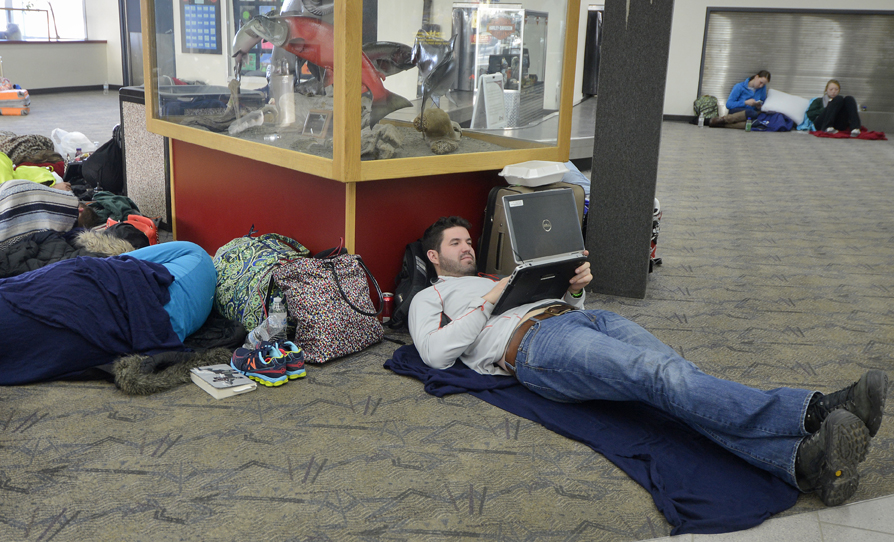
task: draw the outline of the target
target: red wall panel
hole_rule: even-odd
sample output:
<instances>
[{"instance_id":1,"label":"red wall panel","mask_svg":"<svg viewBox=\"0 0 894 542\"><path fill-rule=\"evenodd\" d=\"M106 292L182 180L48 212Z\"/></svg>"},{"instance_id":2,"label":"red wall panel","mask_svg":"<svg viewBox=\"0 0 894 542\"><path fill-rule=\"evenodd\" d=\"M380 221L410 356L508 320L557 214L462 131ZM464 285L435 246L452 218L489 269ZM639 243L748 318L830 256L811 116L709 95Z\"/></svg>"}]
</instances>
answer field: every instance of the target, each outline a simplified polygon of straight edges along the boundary
<instances>
[{"instance_id":1,"label":"red wall panel","mask_svg":"<svg viewBox=\"0 0 894 542\"><path fill-rule=\"evenodd\" d=\"M213 255L218 248L235 237L246 235L253 223L259 233L277 232L298 240L314 253L337 245L340 237L344 236L346 184L172 139L173 197L177 239L195 242ZM477 241L490 188L506 183L495 171L487 171L356 183L355 252L361 256L384 291L393 291L395 277L399 271L406 244L419 238L425 229L440 216L461 215L472 223L472 237Z\"/></svg>"},{"instance_id":2,"label":"red wall panel","mask_svg":"<svg viewBox=\"0 0 894 542\"><path fill-rule=\"evenodd\" d=\"M358 183L357 188L356 235L356 253L360 254L384 291L394 291L394 279L399 272L406 244L419 239L426 228L441 216L460 215L472 222L472 235L476 242L480 234L488 193L493 186L505 185L505 180L497 175L497 171L490 171L422 177L417 178L384 180Z\"/></svg>"},{"instance_id":3,"label":"red wall panel","mask_svg":"<svg viewBox=\"0 0 894 542\"><path fill-rule=\"evenodd\" d=\"M340 237L345 236L345 184L172 139L173 199L177 238L197 243L213 255L218 248L235 237L246 235L253 224L260 233L276 232L294 238L313 252L337 245Z\"/></svg>"}]
</instances>

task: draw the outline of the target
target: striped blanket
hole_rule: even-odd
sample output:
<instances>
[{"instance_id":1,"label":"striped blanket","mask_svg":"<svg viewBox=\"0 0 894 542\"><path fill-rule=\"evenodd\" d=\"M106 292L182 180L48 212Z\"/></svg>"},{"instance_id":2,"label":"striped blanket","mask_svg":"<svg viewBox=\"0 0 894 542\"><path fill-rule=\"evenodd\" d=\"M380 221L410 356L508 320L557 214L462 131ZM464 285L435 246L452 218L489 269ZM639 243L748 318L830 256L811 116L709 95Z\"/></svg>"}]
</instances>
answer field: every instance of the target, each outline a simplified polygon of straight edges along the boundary
<instances>
[{"instance_id":1,"label":"striped blanket","mask_svg":"<svg viewBox=\"0 0 894 542\"><path fill-rule=\"evenodd\" d=\"M31 232L43 230L68 231L76 224L79 213L77 196L70 192L52 188L27 180L14 179L0 184L0 242Z\"/></svg>"}]
</instances>

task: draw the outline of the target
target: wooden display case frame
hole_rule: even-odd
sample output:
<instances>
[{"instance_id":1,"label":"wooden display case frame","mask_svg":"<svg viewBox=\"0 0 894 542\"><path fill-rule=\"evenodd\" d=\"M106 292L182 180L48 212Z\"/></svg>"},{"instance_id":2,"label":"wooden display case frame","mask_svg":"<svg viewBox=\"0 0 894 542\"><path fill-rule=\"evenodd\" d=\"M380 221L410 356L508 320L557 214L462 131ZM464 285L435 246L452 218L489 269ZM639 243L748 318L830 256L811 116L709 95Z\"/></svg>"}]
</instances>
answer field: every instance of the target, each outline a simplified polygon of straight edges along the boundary
<instances>
[{"instance_id":1,"label":"wooden display case frame","mask_svg":"<svg viewBox=\"0 0 894 542\"><path fill-rule=\"evenodd\" d=\"M371 161L362 161L360 154L360 93L343 91L361 87L361 72L362 0L343 0L335 2L334 23L339 39L334 40L334 112L332 116L333 159L324 158L181 125L157 118L158 104L157 78L152 76L156 63L157 48L154 17L146 16L155 12L155 0L141 0L144 50L144 70L147 129L159 135L240 156L250 156L255 160L345 183L500 169L507 165L531 160L568 161L570 149L570 138L580 0L567 0L557 144L553 146L485 133L465 132L464 137L488 140L510 148L508 150L476 153L439 155ZM345 111L357 111L356 115L346 115Z\"/></svg>"}]
</instances>

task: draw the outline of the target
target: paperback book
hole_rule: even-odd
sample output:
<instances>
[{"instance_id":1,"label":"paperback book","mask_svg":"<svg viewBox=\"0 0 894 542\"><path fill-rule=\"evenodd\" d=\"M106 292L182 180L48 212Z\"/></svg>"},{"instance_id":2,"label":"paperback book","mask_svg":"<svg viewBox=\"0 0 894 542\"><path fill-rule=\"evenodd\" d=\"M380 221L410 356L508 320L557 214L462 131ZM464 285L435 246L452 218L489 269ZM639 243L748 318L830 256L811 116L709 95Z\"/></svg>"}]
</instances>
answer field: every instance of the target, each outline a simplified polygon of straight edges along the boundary
<instances>
[{"instance_id":1,"label":"paperback book","mask_svg":"<svg viewBox=\"0 0 894 542\"><path fill-rule=\"evenodd\" d=\"M205 366L191 369L191 379L195 384L217 399L228 397L249 392L255 389L258 384L230 366L225 364L217 365Z\"/></svg>"}]
</instances>

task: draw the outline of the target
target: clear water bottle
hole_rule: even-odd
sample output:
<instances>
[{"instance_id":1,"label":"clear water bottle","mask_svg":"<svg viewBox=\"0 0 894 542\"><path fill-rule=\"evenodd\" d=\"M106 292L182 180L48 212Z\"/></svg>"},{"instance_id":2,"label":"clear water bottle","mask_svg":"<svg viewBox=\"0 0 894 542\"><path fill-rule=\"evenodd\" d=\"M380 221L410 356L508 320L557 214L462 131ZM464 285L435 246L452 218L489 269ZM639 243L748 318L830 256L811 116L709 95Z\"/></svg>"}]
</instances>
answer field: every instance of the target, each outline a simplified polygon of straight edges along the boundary
<instances>
[{"instance_id":1,"label":"clear water bottle","mask_svg":"<svg viewBox=\"0 0 894 542\"><path fill-rule=\"evenodd\" d=\"M109 91L109 85L108 83L104 83L103 88L103 93L104 95L108 95Z\"/></svg>"},{"instance_id":2,"label":"clear water bottle","mask_svg":"<svg viewBox=\"0 0 894 542\"><path fill-rule=\"evenodd\" d=\"M276 297L271 304L268 314L268 318L263 321L248 334L244 347L254 349L258 347L262 341L283 341L286 337L286 311L280 297Z\"/></svg>"},{"instance_id":3,"label":"clear water bottle","mask_svg":"<svg viewBox=\"0 0 894 542\"><path fill-rule=\"evenodd\" d=\"M705 119L703 112L702 114L701 112L698 118L698 127L700 128L704 127L704 123Z\"/></svg>"},{"instance_id":4,"label":"clear water bottle","mask_svg":"<svg viewBox=\"0 0 894 542\"><path fill-rule=\"evenodd\" d=\"M280 297L275 297L271 305L269 313L268 321L270 325L271 340L276 341L282 341L286 340L287 311Z\"/></svg>"},{"instance_id":5,"label":"clear water bottle","mask_svg":"<svg viewBox=\"0 0 894 542\"><path fill-rule=\"evenodd\" d=\"M751 131L752 129L752 120L750 117L746 119L745 131Z\"/></svg>"},{"instance_id":6,"label":"clear water bottle","mask_svg":"<svg viewBox=\"0 0 894 542\"><path fill-rule=\"evenodd\" d=\"M266 320L265 320L249 333L246 339L246 343L242 346L249 349L256 349L262 341L266 341L270 338L266 326Z\"/></svg>"}]
</instances>

